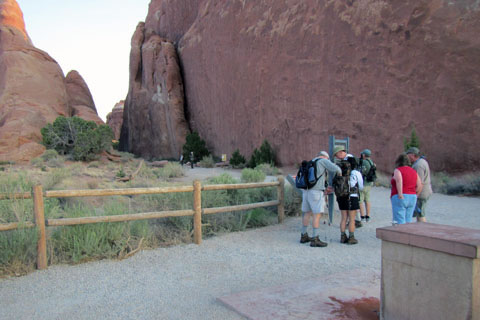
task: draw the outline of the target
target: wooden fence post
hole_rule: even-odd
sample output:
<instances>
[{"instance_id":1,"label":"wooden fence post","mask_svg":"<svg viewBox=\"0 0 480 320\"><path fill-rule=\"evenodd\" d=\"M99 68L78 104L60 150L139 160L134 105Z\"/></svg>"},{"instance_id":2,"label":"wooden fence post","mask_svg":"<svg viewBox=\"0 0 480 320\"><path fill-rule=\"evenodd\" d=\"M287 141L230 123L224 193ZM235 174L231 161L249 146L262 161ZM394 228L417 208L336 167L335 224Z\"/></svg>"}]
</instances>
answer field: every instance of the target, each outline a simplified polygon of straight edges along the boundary
<instances>
[{"instance_id":1,"label":"wooden fence post","mask_svg":"<svg viewBox=\"0 0 480 320\"><path fill-rule=\"evenodd\" d=\"M37 269L42 270L47 268L46 236L45 221L44 210L43 191L41 185L35 185L33 191L34 207L35 223L38 230L37 258Z\"/></svg>"},{"instance_id":2,"label":"wooden fence post","mask_svg":"<svg viewBox=\"0 0 480 320\"><path fill-rule=\"evenodd\" d=\"M278 179L279 185L277 188L277 195L279 203L278 206L278 221L279 223L283 223L285 217L284 202L284 178L281 176L279 176Z\"/></svg>"},{"instance_id":3,"label":"wooden fence post","mask_svg":"<svg viewBox=\"0 0 480 320\"><path fill-rule=\"evenodd\" d=\"M194 189L193 193L194 197L193 207L194 211L194 242L199 245L201 244L202 240L202 219L201 196L201 184L199 180L195 180L193 184Z\"/></svg>"}]
</instances>

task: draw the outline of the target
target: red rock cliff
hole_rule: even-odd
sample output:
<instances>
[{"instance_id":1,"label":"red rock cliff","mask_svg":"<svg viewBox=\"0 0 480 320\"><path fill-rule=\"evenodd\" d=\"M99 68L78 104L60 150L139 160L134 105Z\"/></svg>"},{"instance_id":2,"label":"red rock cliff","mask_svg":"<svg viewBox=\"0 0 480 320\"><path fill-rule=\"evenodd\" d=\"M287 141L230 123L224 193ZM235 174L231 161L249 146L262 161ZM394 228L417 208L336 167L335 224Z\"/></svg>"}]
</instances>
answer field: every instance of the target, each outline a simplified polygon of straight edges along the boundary
<instances>
[{"instance_id":1,"label":"red rock cliff","mask_svg":"<svg viewBox=\"0 0 480 320\"><path fill-rule=\"evenodd\" d=\"M143 34L158 36L175 41L182 66L187 112L190 126L199 132L216 154L230 153L238 147L246 156L266 138L273 145L282 164L292 164L313 156L318 150L327 148L328 136L351 137L351 152L357 155L364 148L370 148L381 169L391 171L395 157L403 150L403 138L409 135L414 125L424 150L434 170L462 171L476 170L480 157L479 139L480 115L480 37L476 34L480 27L480 8L478 1L410 0L268 0L260 1L238 0L227 1L151 0ZM152 67L131 70L131 78L145 77L156 69ZM144 92L131 86L129 95L132 102ZM149 45L147 38L131 49Z\"/></svg>"},{"instance_id":2,"label":"red rock cliff","mask_svg":"<svg viewBox=\"0 0 480 320\"><path fill-rule=\"evenodd\" d=\"M81 97L77 96L77 89L83 86L81 77L71 77L79 80L76 84L69 80L69 93L67 90L65 78L61 69L57 62L45 52L34 47L31 42L26 32L22 13L15 0L0 0L0 160L19 161L27 161L43 153L45 149L40 143L42 139L40 131L46 124L54 121L59 115L72 116L71 101L74 108L78 106L77 101L85 101L85 88L80 89ZM93 117L92 113L96 113L94 104L94 110L88 114ZM87 104L92 107L93 100Z\"/></svg>"}]
</instances>

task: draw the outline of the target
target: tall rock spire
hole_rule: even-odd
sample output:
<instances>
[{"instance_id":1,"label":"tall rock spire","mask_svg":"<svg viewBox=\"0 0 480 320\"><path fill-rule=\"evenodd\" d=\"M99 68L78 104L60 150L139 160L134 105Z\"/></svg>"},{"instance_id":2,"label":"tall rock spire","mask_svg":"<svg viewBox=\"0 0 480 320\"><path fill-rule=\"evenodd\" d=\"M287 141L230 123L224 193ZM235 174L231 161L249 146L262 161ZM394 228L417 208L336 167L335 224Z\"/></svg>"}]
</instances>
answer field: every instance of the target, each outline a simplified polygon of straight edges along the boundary
<instances>
[{"instance_id":1,"label":"tall rock spire","mask_svg":"<svg viewBox=\"0 0 480 320\"><path fill-rule=\"evenodd\" d=\"M15 0L0 0L0 25L12 27L20 31L23 35L25 40L29 40L27 41L30 42L30 40L25 27L25 21L24 23L23 13L20 8L18 4Z\"/></svg>"}]
</instances>

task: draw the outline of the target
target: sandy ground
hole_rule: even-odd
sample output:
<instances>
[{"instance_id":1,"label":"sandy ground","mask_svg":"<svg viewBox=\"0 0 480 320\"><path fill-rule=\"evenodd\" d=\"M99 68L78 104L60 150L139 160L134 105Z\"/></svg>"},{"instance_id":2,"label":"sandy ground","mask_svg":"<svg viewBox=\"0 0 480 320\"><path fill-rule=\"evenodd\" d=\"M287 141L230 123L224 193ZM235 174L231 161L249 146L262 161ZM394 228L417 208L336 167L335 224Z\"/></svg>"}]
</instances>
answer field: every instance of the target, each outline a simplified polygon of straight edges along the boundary
<instances>
[{"instance_id":1,"label":"sandy ground","mask_svg":"<svg viewBox=\"0 0 480 320\"><path fill-rule=\"evenodd\" d=\"M376 228L391 225L391 208L388 188L372 188L372 221L356 231L357 245L349 246L339 243L339 213L335 214L333 225L322 224L320 233L321 239L329 243L327 248L314 248L299 243L300 217L287 218L285 223L248 231L225 234L204 240L201 245L190 244L142 251L130 258L121 261L107 260L75 265L57 265L17 278L0 279L0 319L239 319L243 317L220 302L218 298L244 292L262 290L278 286L293 286L297 283L307 284L310 279L315 282L321 281L329 286L345 286L345 273L354 275L348 279L358 285L379 286L381 266L381 242L375 235ZM430 200L427 209L429 222L480 229L480 198L459 197L434 194ZM211 175L211 170L195 168L193 177L200 178ZM215 169L220 174L225 169Z\"/></svg>"}]
</instances>

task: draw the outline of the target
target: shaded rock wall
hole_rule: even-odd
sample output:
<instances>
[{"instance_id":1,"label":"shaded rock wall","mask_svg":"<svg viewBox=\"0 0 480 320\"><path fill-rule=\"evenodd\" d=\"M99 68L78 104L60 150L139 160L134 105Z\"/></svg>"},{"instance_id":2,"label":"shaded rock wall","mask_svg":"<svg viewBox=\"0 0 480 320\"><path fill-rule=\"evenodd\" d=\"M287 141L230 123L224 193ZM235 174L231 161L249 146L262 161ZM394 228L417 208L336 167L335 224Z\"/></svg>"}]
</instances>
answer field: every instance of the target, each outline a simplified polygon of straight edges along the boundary
<instances>
[{"instance_id":1,"label":"shaded rock wall","mask_svg":"<svg viewBox=\"0 0 480 320\"><path fill-rule=\"evenodd\" d=\"M117 140L121 139L120 138L121 130L123 122L123 117L124 105L125 101L123 100L115 104L115 105L111 112L107 114L106 120L107 126L108 124L114 133L114 138Z\"/></svg>"},{"instance_id":2,"label":"shaded rock wall","mask_svg":"<svg viewBox=\"0 0 480 320\"><path fill-rule=\"evenodd\" d=\"M71 101L75 108L79 106L76 102L90 99L91 103L87 101L88 108L92 107L93 100L80 91L86 91L90 94L79 74L74 78L82 80L75 85L69 81L68 90L63 72L57 62L45 52L34 47L26 32L22 13L15 0L0 0L0 161L27 161L43 153L45 149L40 143L42 139L40 131L46 124L52 122L59 116L72 116ZM93 109L89 109L87 120L93 120L95 111L94 104ZM79 84L82 89L78 91L74 88Z\"/></svg>"},{"instance_id":3,"label":"shaded rock wall","mask_svg":"<svg viewBox=\"0 0 480 320\"><path fill-rule=\"evenodd\" d=\"M120 149L131 152L146 158L179 158L188 132L188 128L184 113L184 97L183 84L178 63L178 58L173 43L146 31L143 23L139 23L132 39L132 49L130 57L130 73L129 92L125 102L123 123L120 142Z\"/></svg>"},{"instance_id":4,"label":"shaded rock wall","mask_svg":"<svg viewBox=\"0 0 480 320\"><path fill-rule=\"evenodd\" d=\"M246 156L266 138L273 145L282 164L292 164L313 156L318 150L327 148L328 135L351 136L351 152L358 155L363 148L370 148L381 169L392 171L394 158L403 150L403 138L408 137L414 125L432 167L436 170L460 171L475 170L480 159L479 137L480 113L480 37L476 34L480 26L479 1L409 0L268 0L260 1L238 0L226 1L152 0L143 32L175 41L182 67L190 128L199 132L216 154L230 153L237 148ZM156 65L143 65L142 78L155 71ZM130 99L138 102L142 92L129 91ZM137 67L132 77L140 77ZM150 38L146 36L142 44L148 44ZM141 102L135 108L143 108ZM138 50L139 44L131 50Z\"/></svg>"}]
</instances>

